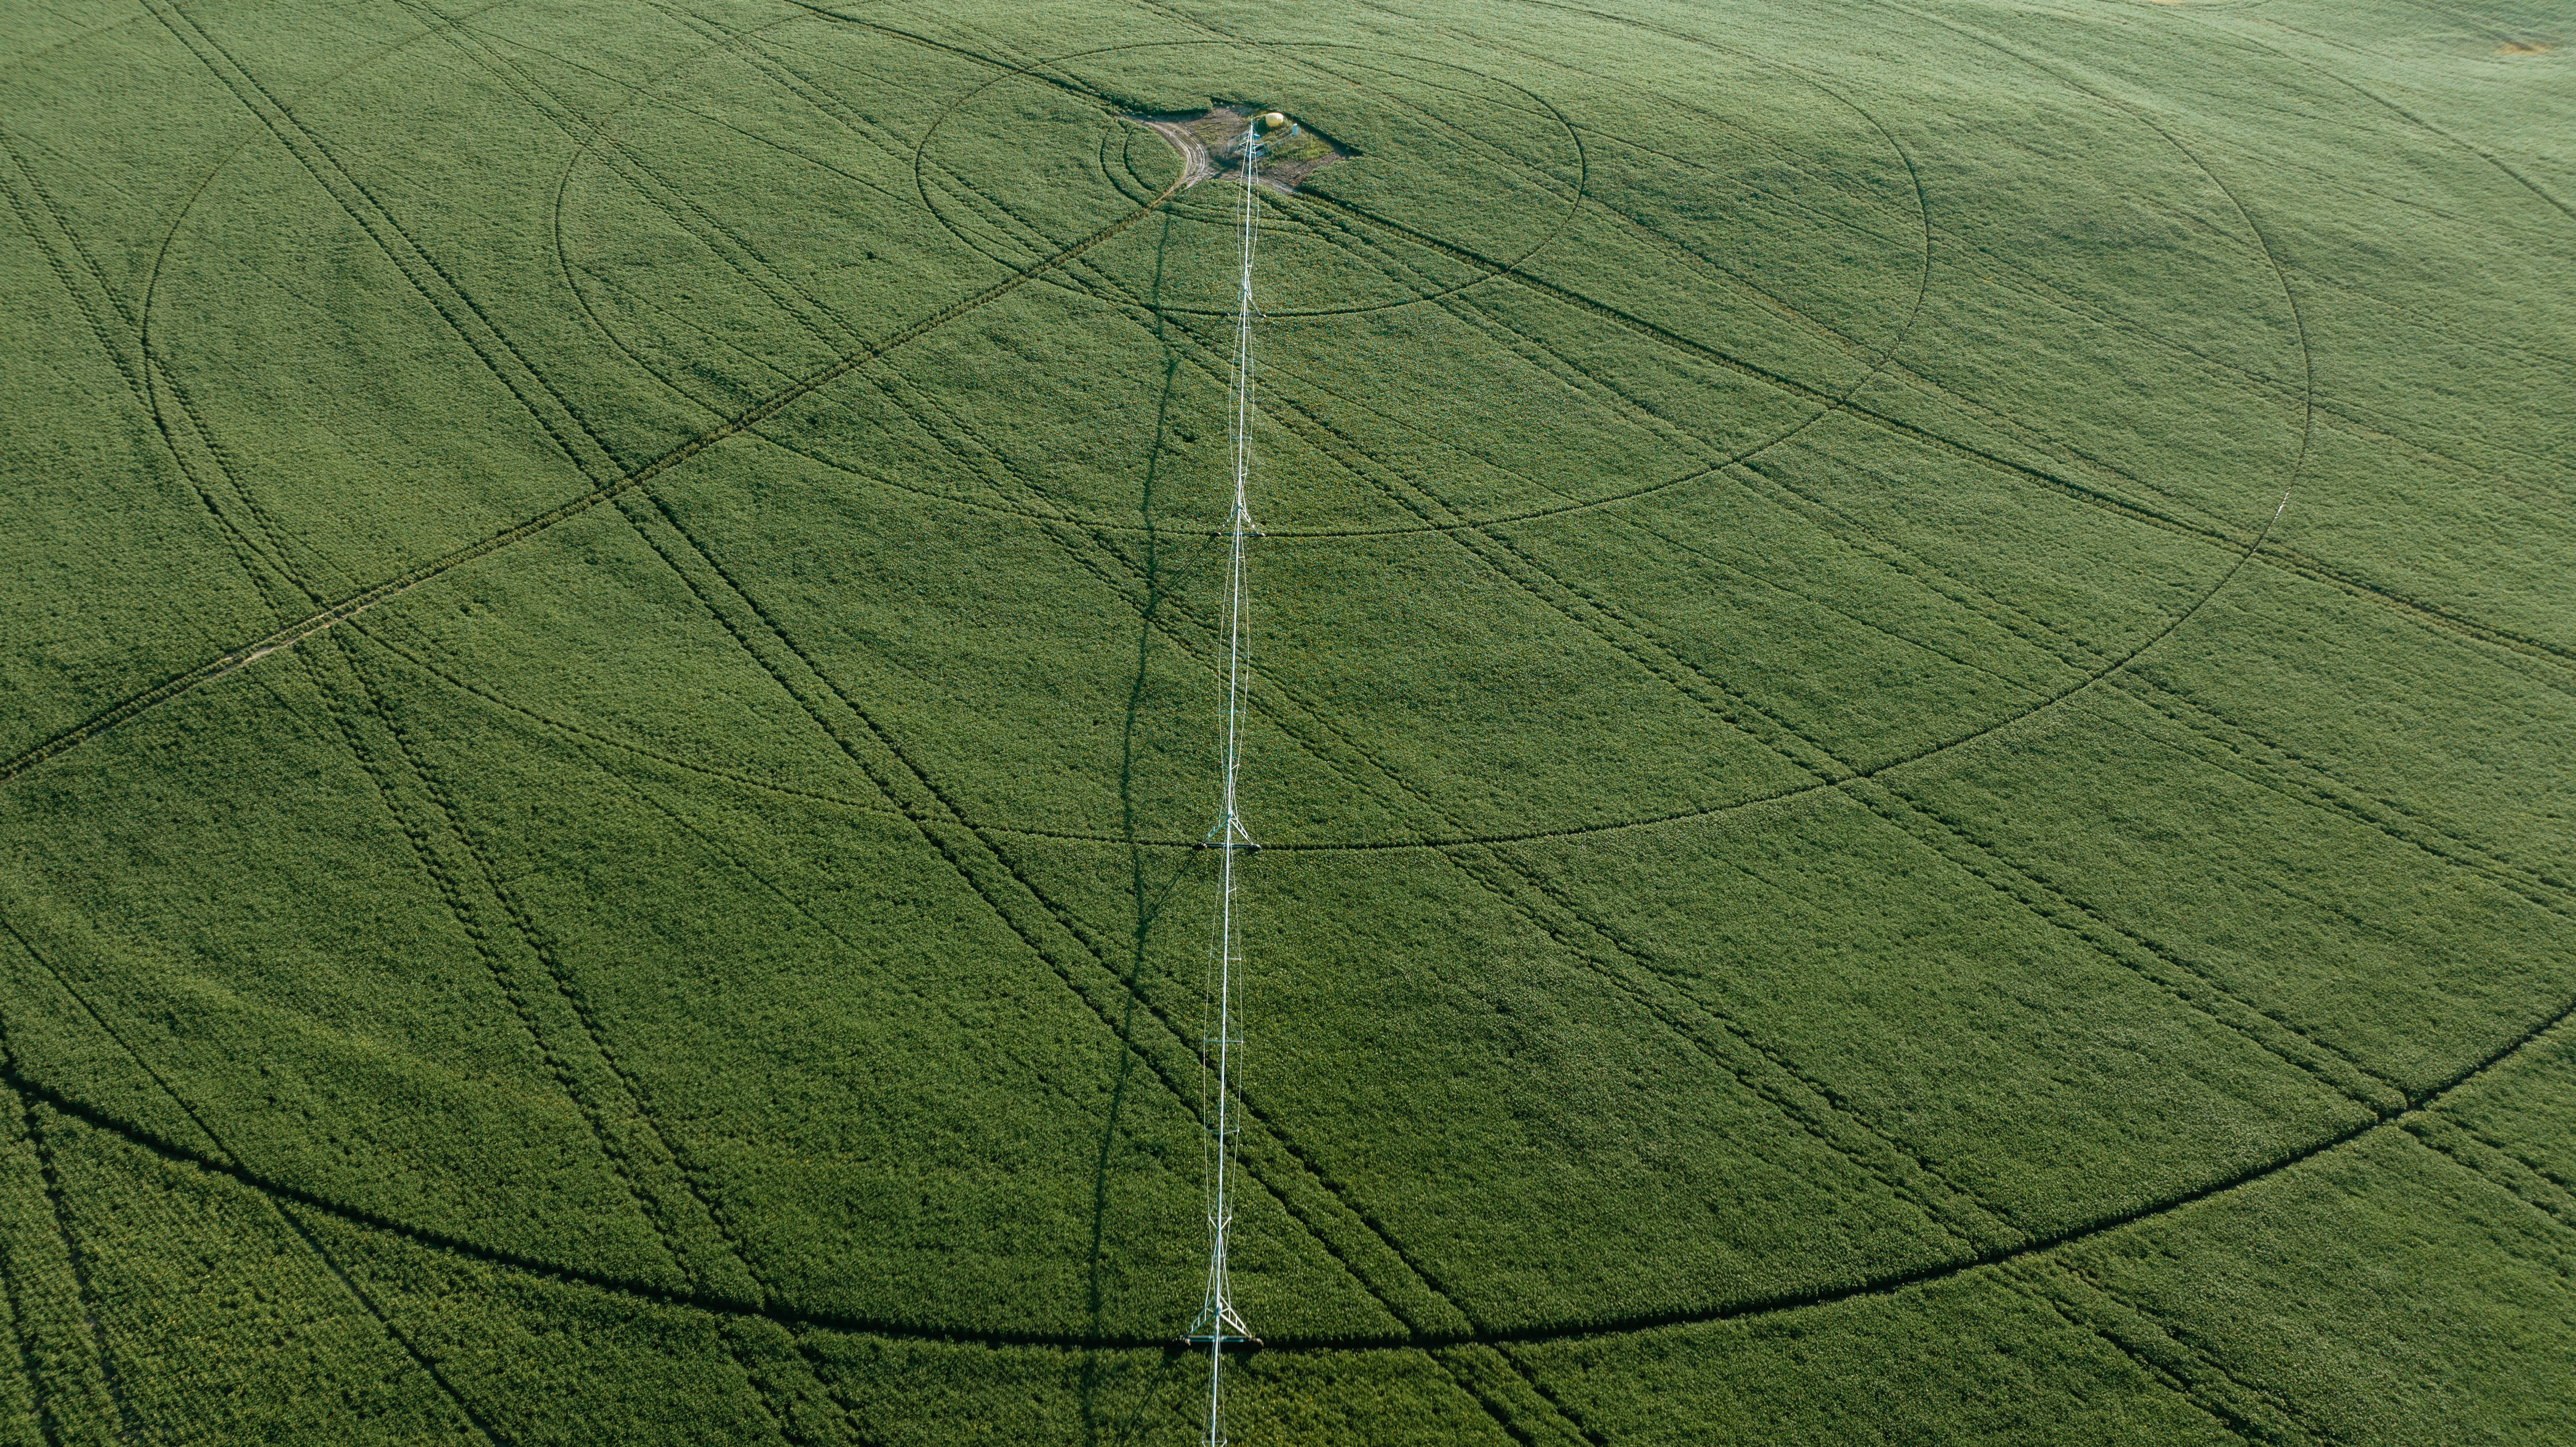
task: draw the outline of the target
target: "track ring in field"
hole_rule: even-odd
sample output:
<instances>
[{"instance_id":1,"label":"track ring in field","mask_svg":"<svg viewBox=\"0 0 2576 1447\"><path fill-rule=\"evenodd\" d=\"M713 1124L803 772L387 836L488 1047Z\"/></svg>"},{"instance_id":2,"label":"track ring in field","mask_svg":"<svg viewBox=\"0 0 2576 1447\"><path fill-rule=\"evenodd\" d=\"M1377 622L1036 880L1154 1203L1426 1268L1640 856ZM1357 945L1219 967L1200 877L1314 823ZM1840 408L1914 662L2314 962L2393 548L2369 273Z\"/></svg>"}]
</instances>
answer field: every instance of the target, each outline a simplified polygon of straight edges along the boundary
<instances>
[{"instance_id":1,"label":"track ring in field","mask_svg":"<svg viewBox=\"0 0 2576 1447\"><path fill-rule=\"evenodd\" d=\"M1318 1354L1413 1352L1468 1345L1498 1346L1613 1337L1793 1313L1929 1286L1974 1270L2033 1258L2149 1222L2302 1166L2384 1129L2431 1114L2455 1092L2510 1062L2576 1017L2576 1001L2569 1001L2499 1048L2461 1069L2402 1110L2390 1111L2284 1156L2143 1206L2084 1222L2016 1247L1871 1277L1832 1289L1781 1292L1757 1298L1669 1311L1622 1313L1505 1328L1378 1337L1270 1337L1266 1350ZM10 1068L0 1080L79 1121L170 1161L186 1164L277 1202L325 1213L353 1228L521 1276L657 1308L679 1307L722 1319L761 1319L794 1329L983 1348L1021 1346L1061 1350L1172 1353L1176 1348L1165 1335L1087 1334L923 1325L801 1309L786 1303L755 1304L678 1292L648 1283L521 1257L316 1196L247 1165L190 1147Z\"/></svg>"}]
</instances>

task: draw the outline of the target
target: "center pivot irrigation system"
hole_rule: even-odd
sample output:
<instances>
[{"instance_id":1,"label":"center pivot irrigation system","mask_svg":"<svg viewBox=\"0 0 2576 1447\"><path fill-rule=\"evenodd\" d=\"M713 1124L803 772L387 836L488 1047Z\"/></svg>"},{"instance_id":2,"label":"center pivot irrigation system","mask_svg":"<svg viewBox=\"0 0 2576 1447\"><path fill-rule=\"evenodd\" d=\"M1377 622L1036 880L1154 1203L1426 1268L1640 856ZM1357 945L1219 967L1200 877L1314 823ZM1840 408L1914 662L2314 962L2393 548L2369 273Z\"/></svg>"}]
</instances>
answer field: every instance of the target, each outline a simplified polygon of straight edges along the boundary
<instances>
[{"instance_id":1,"label":"center pivot irrigation system","mask_svg":"<svg viewBox=\"0 0 2576 1447\"><path fill-rule=\"evenodd\" d=\"M1276 111L1249 117L1242 138L1239 279L1232 406L1233 486L1226 533L1229 543L1226 619L1226 694L1222 728L1222 776L1220 816L1202 846L1219 851L1220 889L1208 998L1209 1032L1202 1041L1203 1116L1207 1140L1209 1252L1204 1299L1185 1341L1207 1347L1209 1364L1205 1447L1226 1447L1222 1403L1224 1349L1229 1342L1259 1345L1233 1303L1229 1271L1233 1137L1238 1129L1231 1109L1230 1080L1234 1052L1244 1042L1235 1034L1234 975L1241 958L1235 916L1237 854L1258 850L1238 811L1238 776L1245 687L1245 542L1259 531L1248 512L1247 493L1254 412L1253 275L1260 209L1258 174L1262 135L1287 123Z\"/></svg>"}]
</instances>

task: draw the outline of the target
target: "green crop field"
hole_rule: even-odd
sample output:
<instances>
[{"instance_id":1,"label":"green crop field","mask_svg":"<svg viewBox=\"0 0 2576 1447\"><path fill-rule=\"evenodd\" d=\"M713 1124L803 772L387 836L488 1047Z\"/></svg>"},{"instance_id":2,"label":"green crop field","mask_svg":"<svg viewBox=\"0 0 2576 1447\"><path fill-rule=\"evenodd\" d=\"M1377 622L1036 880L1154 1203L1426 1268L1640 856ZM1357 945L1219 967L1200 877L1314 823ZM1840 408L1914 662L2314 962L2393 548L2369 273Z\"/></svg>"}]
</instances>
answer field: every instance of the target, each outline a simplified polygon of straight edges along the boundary
<instances>
[{"instance_id":1,"label":"green crop field","mask_svg":"<svg viewBox=\"0 0 2576 1447\"><path fill-rule=\"evenodd\" d=\"M0 22L0 1223L0 1443L1195 1443L1208 1366L1180 1346L1204 1285L1204 1018L1223 681L1237 181L1199 182L1145 118L1258 105L1296 117L1308 176L1262 201L1245 815L1236 1300L1266 1345L1229 1358L1230 1438L1252 1444L2550 1444L2576 1437L2576 12L2544 0L1273 0L140 0L14 0Z\"/></svg>"}]
</instances>

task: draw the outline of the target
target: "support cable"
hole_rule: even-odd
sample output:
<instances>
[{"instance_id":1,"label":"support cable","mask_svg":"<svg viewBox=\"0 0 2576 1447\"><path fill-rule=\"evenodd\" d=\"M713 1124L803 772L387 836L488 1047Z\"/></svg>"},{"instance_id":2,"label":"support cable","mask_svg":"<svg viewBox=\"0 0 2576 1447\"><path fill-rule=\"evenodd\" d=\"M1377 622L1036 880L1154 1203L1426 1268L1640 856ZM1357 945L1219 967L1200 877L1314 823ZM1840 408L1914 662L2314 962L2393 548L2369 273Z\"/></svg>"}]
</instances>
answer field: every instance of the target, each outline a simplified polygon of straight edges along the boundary
<instances>
[{"instance_id":1,"label":"support cable","mask_svg":"<svg viewBox=\"0 0 2576 1447\"><path fill-rule=\"evenodd\" d=\"M1260 533L1248 510L1247 494L1254 409L1253 324L1256 319L1252 282L1260 211L1258 179L1262 118L1247 118L1242 145L1242 202L1239 216L1240 259L1233 396L1233 490L1228 518L1229 558L1226 612L1226 693L1222 733L1221 815L1201 847L1219 850L1219 902L1209 1005L1213 1030L1202 1039L1202 1081L1213 1087L1201 1113L1207 1124L1209 1257L1203 1303L1184 1340L1207 1348L1209 1365L1205 1447L1226 1447L1222 1399L1224 1348L1229 1343L1259 1344L1241 1318L1232 1297L1228 1260L1235 1124L1231 1098L1231 1074L1239 1046L1234 998L1235 970L1242 962L1235 915L1237 854L1258 850L1238 812L1238 778L1245 693L1246 590L1245 555L1247 538Z\"/></svg>"}]
</instances>

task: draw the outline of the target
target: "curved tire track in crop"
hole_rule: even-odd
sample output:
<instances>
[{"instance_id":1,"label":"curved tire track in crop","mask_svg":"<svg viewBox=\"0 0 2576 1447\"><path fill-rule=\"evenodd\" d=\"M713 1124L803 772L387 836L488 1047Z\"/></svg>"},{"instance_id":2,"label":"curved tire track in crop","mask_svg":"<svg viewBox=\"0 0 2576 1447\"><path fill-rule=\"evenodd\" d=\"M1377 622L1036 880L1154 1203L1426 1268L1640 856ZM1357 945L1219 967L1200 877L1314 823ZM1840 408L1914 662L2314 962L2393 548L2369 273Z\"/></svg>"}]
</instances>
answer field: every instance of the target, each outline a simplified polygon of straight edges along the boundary
<instances>
[{"instance_id":1,"label":"curved tire track in crop","mask_svg":"<svg viewBox=\"0 0 2576 1447\"><path fill-rule=\"evenodd\" d=\"M349 649L345 633L337 652L389 737L409 779L425 793L441 827L427 828L396 813L422 867L432 876L451 916L470 938L490 978L510 1004L535 1052L547 1062L569 1106L583 1117L601 1156L681 1279L702 1290L715 1290L700 1254L703 1232L692 1229L689 1207L718 1237L727 1236L722 1220L689 1174L688 1161L672 1150L663 1127L643 1106L642 1094L601 1033L561 962L493 869L488 855L396 715ZM579 136L579 118L548 87L504 56L466 43L469 15L450 15L418 0L400 1L425 23L413 40L442 35L531 109L571 136ZM567 1048L541 1028L515 970L503 964L495 931L477 919L485 900L498 901L524 954L541 962L555 998L569 1009L589 1049ZM353 756L377 783L379 796L390 810L397 797L376 763L360 745L355 722L339 704L343 688L321 672L313 652L299 653L327 699ZM266 515L239 481L168 366L160 372L282 557L283 547ZM457 870L443 865L430 850L429 834L462 846L482 890L471 889ZM163 241L163 259L193 206L223 167L223 162L192 193ZM278 569L311 606L325 600L281 561ZM336 1276L346 1273L290 1216L288 1221ZM742 1272L758 1278L729 1236L725 1242ZM156 393L151 400L167 437L169 424ZM407 40L370 58L379 59L412 42ZM328 88L328 81L300 93L307 96ZM669 1166L678 1169L676 1190Z\"/></svg>"},{"instance_id":2,"label":"curved tire track in crop","mask_svg":"<svg viewBox=\"0 0 2576 1447\"><path fill-rule=\"evenodd\" d=\"M1486 258L1463 252L1477 263L1497 265L1493 275L1530 287L1567 304L1604 315L1659 342L1705 357L1764 383L1826 404L1783 436L1759 444L1717 465L1624 494L1496 518L1420 523L1400 528L1340 530L1305 533L1285 529L1274 535L1280 541L1403 532L1454 532L1596 508L1711 476L1809 428L1835 410L1857 410L1871 420L2033 480L2084 503L2144 523L2224 545L2237 541L2183 520L2103 494L2082 485L1964 445L1852 405L1859 390L1902 347L1903 330L1881 355L1878 366L1839 396L1823 394L1589 298L1521 274ZM2008 727L2067 700L2119 672L2199 610L2258 551L2280 515L2278 507L2254 542L2201 598L2134 649L2099 664L2068 689L1990 725L1938 742L1929 748L1830 779L1770 794L1708 807L1674 811L1567 828L1496 834L1457 834L1411 840L1307 843L1284 841L1269 846L1290 851L1370 850L1455 847L1525 842L1655 826L1735 812L1760 804L1779 802L1826 789L1845 787L1929 758ZM1187 848L1194 840L1140 840L1074 830L1011 828L992 831L1117 845L1142 844L1150 847ZM1930 224L1928 201L1910 155L1897 147L1915 181L1918 211L1925 229L1925 260L1907 330L1919 315L1929 277ZM1449 250L1446 244L1355 208L1340 206L1364 222L1405 232L1420 242ZM2145 122L2206 175L2234 203L2236 197L2199 159L2152 122ZM996 508L993 503L956 498L959 505L1009 512L1036 521L1059 523L1067 520L1028 509ZM2295 316L2297 303L2258 229L2255 245L2264 250ZM2304 323L2299 326L2304 369L2312 376L2314 364L2307 357ZM2309 437L2303 429L2301 460L2293 464L2290 483L2294 487ZM1885 127L1864 109L1853 107L1885 136ZM1012 74L1025 74L1055 62L1036 62ZM1134 525L1103 524L1112 531L1134 531ZM2285 488L2281 506L2286 508L2289 492ZM971 94L950 106L952 113ZM1141 47L1121 46L1102 50L1123 50ZM2251 229L2251 218L2237 205Z\"/></svg>"},{"instance_id":3,"label":"curved tire track in crop","mask_svg":"<svg viewBox=\"0 0 2576 1447\"><path fill-rule=\"evenodd\" d=\"M1927 1267L1866 1277L1835 1286L1766 1295L1698 1308L1574 1320L1484 1331L1268 1340L1267 1351L1298 1353L1421 1350L1460 1346L1507 1346L1608 1337L1768 1316L1892 1293L2035 1257L2157 1219L2270 1178L2387 1128L2407 1129L2428 1119L2449 1096L2508 1062L2576 1016L2574 999L2496 1050L2409 1101L2297 1151L2132 1211L2116 1213L2013 1246ZM955 1327L702 1297L509 1253L342 1204L108 1113L22 1072L14 1059L0 1062L0 1081L65 1115L172 1161L184 1163L277 1200L427 1249L649 1305L685 1307L719 1316L767 1319L782 1326L964 1345L1166 1352L1173 1347L1165 1335L1097 1335Z\"/></svg>"},{"instance_id":4,"label":"curved tire track in crop","mask_svg":"<svg viewBox=\"0 0 2576 1447\"><path fill-rule=\"evenodd\" d=\"M449 267L405 227L393 210L298 113L188 10L173 6L154 12L215 79L270 132L489 373L512 396L576 470L597 481L623 464L585 412L507 335Z\"/></svg>"},{"instance_id":5,"label":"curved tire track in crop","mask_svg":"<svg viewBox=\"0 0 2576 1447\"><path fill-rule=\"evenodd\" d=\"M2470 870L2542 908L2576 921L2569 902L2576 894L2576 884L2507 859L2416 808L2382 797L2338 776L2240 721L2228 718L2203 701L2140 674L2130 674L2113 685L2217 752L2196 755L2207 763L2309 807L2346 817L2445 863ZM2271 772L2248 772L2242 764L2258 758ZM2207 722L2195 723L2175 711L2185 708ZM2174 709L2156 701L2158 697L2173 700ZM2182 746L2165 743L2179 752L2194 752Z\"/></svg>"},{"instance_id":6,"label":"curved tire track in crop","mask_svg":"<svg viewBox=\"0 0 2576 1447\"><path fill-rule=\"evenodd\" d=\"M553 509L384 581L345 595L316 611L98 710L82 722L0 760L0 788L14 782L28 771L137 716L339 624L455 569L591 510L782 412L794 403L885 354L1050 272L1126 229L1170 200L1181 187L1175 184L1099 230L985 288L853 352L654 458ZM275 125L245 98L244 105L259 117L189 194L164 237L147 282L140 339L147 365L156 360L150 336L153 299L176 236L188 213L227 166L262 134L276 134ZM310 88L323 88L400 49L465 23L508 0L496 0L354 61ZM295 130L291 105L262 93ZM155 9L149 13L168 27L185 13Z\"/></svg>"},{"instance_id":7,"label":"curved tire track in crop","mask_svg":"<svg viewBox=\"0 0 2576 1447\"><path fill-rule=\"evenodd\" d=\"M2199 606L2205 603L2208 597L2214 595L2218 586L2223 586L2226 581L2234 576L2235 571L2241 566L2245 556L2250 556L2254 548L2249 547L2246 554L2238 559L2235 566L2231 566L2220 580L2218 585L2213 586L2209 593L2204 595L2192 605L2192 608L2186 612L2184 616L2188 616L2189 612L2196 612ZM2299 465L2304 463L2308 445L2309 437L2309 429L2303 428L2302 432L2300 453L2298 462L2293 464L2292 470L2290 475L2291 485L2295 486ZM2277 261L2275 261L2273 267L2276 276L2281 280L2284 287L2285 296L2288 297L2289 303L2295 315L2297 306L2295 296L2289 295L2285 276L2281 276ZM1386 1237L1383 1231L1377 1232L1386 1245L1393 1249L1397 1250L1399 1255L1403 1254L1394 1239ZM2287 504L2288 498L2286 490L2280 507L2276 507L2273 514L2273 520L2277 520L2280 514L2281 508L2285 508ZM2172 627L2180 625L2181 618L2176 618L2162 633L2171 633ZM2225 191L2224 182L2218 182L2215 176L2209 177L2214 183L2219 184L2222 190ZM1826 779L1820 776L1820 782L1829 783L1840 782L1836 780ZM2253 547L2259 547L2261 540L2259 534ZM2258 240L2258 245L2264 244L2261 240L2259 230L2256 232ZM2270 525L2268 521L2263 533L2267 534L2270 530ZM2302 334L2303 356L2304 354L2304 328L2302 328ZM1847 768L1849 766L1842 765L1839 760L1835 760L1837 766ZM2268 245L2265 245L2267 260L2272 258L2269 257ZM1439 1291L1436 1283L1431 1283L1435 1291ZM1439 1292L1442 1296L1447 1297L1449 1294L1445 1292ZM1454 1298L1451 1298L1452 1305L1458 1305ZM1460 1384L1463 1386L1467 1384L1462 1377ZM1488 883L1488 887L1492 887L1492 881L1482 881ZM1684 1031L1685 1038L1688 1038L1690 1032ZM1422 1278L1429 1284L1429 1278L1426 1276ZM2166 138L2170 143L2173 139L2168 135ZM1669 1025L1674 1024L1669 1019L1665 1022ZM2197 157L2192 157L2196 165L2197 163ZM2206 168L2204 165L2201 169L2206 173ZM1421 1275L1418 1267L1416 1275ZM2298 1062L2294 1060L2290 1063L2297 1064ZM2233 198L2232 193L2229 193L2232 201ZM2184 154L2189 155L2188 150ZM2309 370L2312 372L2312 364ZM1833 1144L1829 1140L1828 1145ZM1905 1194L1900 1191L1900 1195ZM1471 874L1475 871L1470 870ZM1464 1310L1463 1306L1459 1309ZM1544 926L1543 920L1541 925ZM2248 219L2250 224L2250 216ZM1856 1160L1855 1164L1859 1164Z\"/></svg>"}]
</instances>

